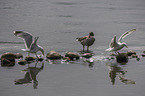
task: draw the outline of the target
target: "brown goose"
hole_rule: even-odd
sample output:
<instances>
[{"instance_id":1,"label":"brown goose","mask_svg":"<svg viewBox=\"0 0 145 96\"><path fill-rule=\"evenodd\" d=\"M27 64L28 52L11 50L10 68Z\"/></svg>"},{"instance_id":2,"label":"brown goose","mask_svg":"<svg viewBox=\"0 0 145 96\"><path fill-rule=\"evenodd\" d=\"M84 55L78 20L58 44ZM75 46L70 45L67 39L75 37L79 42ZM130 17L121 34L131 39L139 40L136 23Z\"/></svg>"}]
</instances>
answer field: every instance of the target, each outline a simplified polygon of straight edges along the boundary
<instances>
[{"instance_id":1,"label":"brown goose","mask_svg":"<svg viewBox=\"0 0 145 96\"><path fill-rule=\"evenodd\" d=\"M83 46L83 53L84 51L85 46L87 46L87 52L89 52L89 46L93 45L95 41L94 34L95 33L91 32L90 31L89 36L79 37L81 38L75 38L79 41L80 41Z\"/></svg>"}]
</instances>

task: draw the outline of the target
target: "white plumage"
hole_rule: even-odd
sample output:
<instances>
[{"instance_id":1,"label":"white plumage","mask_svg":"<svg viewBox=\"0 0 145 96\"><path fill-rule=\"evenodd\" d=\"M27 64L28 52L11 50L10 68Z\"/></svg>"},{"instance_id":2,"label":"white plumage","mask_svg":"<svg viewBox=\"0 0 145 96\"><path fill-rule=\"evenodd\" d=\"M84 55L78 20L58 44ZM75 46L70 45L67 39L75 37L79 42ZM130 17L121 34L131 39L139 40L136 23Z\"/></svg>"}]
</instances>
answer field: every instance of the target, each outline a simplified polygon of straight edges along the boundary
<instances>
[{"instance_id":1,"label":"white plumage","mask_svg":"<svg viewBox=\"0 0 145 96\"><path fill-rule=\"evenodd\" d=\"M135 29L133 29L129 31L124 33L125 34L122 34L118 40L117 42L116 39L116 35L113 37L109 45L109 48L104 51L115 51L115 52L123 48L124 46L128 48L125 42L120 41L127 36L137 30Z\"/></svg>"},{"instance_id":2,"label":"white plumage","mask_svg":"<svg viewBox=\"0 0 145 96\"><path fill-rule=\"evenodd\" d=\"M44 57L44 51L42 47L38 45L37 46L37 41L39 37L35 37L33 41L33 37L32 34L31 34L27 32L19 31L15 31L14 34L16 37L21 38L25 41L24 42L26 49L21 49L24 51L28 52L28 56L30 52L31 53L35 53L36 57L38 57L36 53L39 51L41 51Z\"/></svg>"}]
</instances>

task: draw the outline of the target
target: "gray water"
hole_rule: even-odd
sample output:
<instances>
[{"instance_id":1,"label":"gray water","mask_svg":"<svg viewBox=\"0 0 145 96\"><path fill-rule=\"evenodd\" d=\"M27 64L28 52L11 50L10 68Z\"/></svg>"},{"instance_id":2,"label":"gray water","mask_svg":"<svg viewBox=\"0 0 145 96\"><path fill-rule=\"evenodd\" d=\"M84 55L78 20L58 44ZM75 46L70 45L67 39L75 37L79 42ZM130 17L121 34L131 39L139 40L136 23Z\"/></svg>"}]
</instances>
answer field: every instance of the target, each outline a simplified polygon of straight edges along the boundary
<instances>
[{"instance_id":1,"label":"gray water","mask_svg":"<svg viewBox=\"0 0 145 96\"><path fill-rule=\"evenodd\" d=\"M33 70L39 70L39 72L36 77L38 85L34 82L21 85L15 85L14 82L17 79L23 79L26 73L21 70L27 69L28 65L22 66L16 63L14 67L0 67L0 92L1 96L68 96L145 96L145 91L144 93L145 85L144 81L145 79L145 58L140 57L140 62L135 59L130 59L128 63L124 65L117 64L115 60L110 60L103 59L109 56L110 52L106 52L104 51L108 46L113 36L116 35L118 39L120 35L125 32L132 29L136 29L138 30L124 39L127 44L129 48L124 48L119 52L125 52L129 50L133 50L137 52L138 56L142 54L145 48L145 31L145 0L0 0L0 55L6 52L21 53L25 56L28 54L24 52L21 49L25 48L24 44L22 39L18 38L13 35L13 31L20 30L24 31L29 32L35 36L39 36L38 44L44 48L45 52L45 56L49 51L54 50L58 52L63 55L67 51L79 53L82 49L82 45L74 39L77 37L88 35L89 32L94 32L96 40L93 46L90 47L90 49L95 55L91 58L95 61L92 63L88 63L82 58L76 61L72 61L68 63L63 63L59 60L54 62L53 64L47 61L40 62L39 61L37 65L38 69L34 68L35 62L29 65ZM124 72L124 77L129 80L136 84L125 84L119 77L119 72ZM110 76L111 72L115 72L114 78ZM44 62L44 66L40 71L40 66L41 68Z\"/></svg>"}]
</instances>

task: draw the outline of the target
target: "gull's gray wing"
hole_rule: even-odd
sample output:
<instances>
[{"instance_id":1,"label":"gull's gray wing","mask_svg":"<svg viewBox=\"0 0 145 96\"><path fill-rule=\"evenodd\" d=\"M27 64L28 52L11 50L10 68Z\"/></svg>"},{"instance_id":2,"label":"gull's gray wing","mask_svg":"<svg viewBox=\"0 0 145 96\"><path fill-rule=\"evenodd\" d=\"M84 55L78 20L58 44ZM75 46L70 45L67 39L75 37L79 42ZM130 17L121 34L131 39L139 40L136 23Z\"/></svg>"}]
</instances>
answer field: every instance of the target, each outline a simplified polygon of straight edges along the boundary
<instances>
[{"instance_id":1,"label":"gull's gray wing","mask_svg":"<svg viewBox=\"0 0 145 96\"><path fill-rule=\"evenodd\" d=\"M33 38L32 34L28 33L29 32L19 31L15 31L14 34L16 36L23 39L25 44L26 49L30 48L31 44L33 40Z\"/></svg>"},{"instance_id":2,"label":"gull's gray wing","mask_svg":"<svg viewBox=\"0 0 145 96\"><path fill-rule=\"evenodd\" d=\"M112 39L109 45L110 48L112 48L117 45L118 45L116 41L116 34Z\"/></svg>"},{"instance_id":3,"label":"gull's gray wing","mask_svg":"<svg viewBox=\"0 0 145 96\"><path fill-rule=\"evenodd\" d=\"M132 29L132 30L126 32L122 34L118 40L118 42L122 42L120 41L127 36L135 31L136 31L136 29Z\"/></svg>"}]
</instances>

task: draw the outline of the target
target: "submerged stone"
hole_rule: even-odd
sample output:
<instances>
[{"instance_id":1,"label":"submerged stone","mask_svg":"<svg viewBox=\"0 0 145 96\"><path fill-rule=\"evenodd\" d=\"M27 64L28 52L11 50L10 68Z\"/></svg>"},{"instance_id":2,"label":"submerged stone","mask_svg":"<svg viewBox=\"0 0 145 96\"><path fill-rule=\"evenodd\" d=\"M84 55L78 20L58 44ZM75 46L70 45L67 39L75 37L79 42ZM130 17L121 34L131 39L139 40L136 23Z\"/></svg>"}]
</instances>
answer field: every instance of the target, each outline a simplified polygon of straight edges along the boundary
<instances>
[{"instance_id":1,"label":"submerged stone","mask_svg":"<svg viewBox=\"0 0 145 96\"><path fill-rule=\"evenodd\" d=\"M81 55L83 56L81 57L90 58L94 55L91 53L86 53Z\"/></svg>"}]
</instances>

